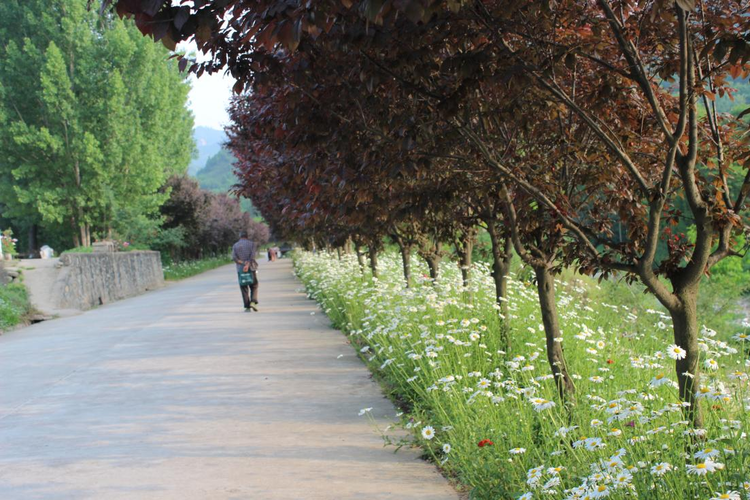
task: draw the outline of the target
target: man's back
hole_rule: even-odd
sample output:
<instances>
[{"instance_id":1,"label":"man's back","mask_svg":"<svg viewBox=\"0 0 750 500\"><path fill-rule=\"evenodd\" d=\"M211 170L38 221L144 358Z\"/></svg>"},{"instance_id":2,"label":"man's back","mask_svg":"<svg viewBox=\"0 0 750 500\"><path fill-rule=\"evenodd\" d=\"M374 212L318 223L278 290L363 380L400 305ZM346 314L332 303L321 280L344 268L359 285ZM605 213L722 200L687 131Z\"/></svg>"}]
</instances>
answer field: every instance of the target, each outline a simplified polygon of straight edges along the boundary
<instances>
[{"instance_id":1,"label":"man's back","mask_svg":"<svg viewBox=\"0 0 750 500\"><path fill-rule=\"evenodd\" d=\"M232 257L235 262L239 261L244 262L242 263L255 259L256 247L255 243L246 238L242 238L234 244L232 250ZM236 264L237 272L242 271L243 265L238 263Z\"/></svg>"}]
</instances>

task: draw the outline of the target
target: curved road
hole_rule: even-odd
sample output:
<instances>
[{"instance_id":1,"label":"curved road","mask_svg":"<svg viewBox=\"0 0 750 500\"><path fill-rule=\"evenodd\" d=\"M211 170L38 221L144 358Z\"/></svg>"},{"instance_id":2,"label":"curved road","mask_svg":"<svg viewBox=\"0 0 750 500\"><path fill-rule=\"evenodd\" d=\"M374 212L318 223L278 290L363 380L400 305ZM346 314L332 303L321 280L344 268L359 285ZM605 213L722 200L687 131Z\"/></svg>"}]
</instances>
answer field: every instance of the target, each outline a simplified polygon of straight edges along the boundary
<instances>
[{"instance_id":1,"label":"curved road","mask_svg":"<svg viewBox=\"0 0 750 500\"><path fill-rule=\"evenodd\" d=\"M357 416L360 408L373 407L373 415L384 423L396 414L342 334L331 329L312 301L299 292L288 260L260 265L260 313L243 314L233 266L224 267L147 294L71 317L42 323L0 336L0 498L12 500L39 499L457 499L457 494L431 465L416 458L416 452L383 448L383 441L366 418Z\"/></svg>"}]
</instances>

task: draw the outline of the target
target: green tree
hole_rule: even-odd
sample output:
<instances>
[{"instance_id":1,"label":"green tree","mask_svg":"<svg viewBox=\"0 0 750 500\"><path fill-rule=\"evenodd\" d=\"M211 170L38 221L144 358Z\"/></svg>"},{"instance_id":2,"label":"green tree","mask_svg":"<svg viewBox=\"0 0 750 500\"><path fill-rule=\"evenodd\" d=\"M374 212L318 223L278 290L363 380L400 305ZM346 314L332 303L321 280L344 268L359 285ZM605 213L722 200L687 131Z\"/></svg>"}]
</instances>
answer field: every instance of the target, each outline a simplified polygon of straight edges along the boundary
<instances>
[{"instance_id":1,"label":"green tree","mask_svg":"<svg viewBox=\"0 0 750 500\"><path fill-rule=\"evenodd\" d=\"M145 40L131 22L111 17L101 18L86 8L86 0L11 0L0 4L0 39L5 41L0 50L0 208L5 219L20 227L40 226L49 232L61 231L68 241L62 244L89 245L94 237L108 236L149 220L158 221L158 210L169 194L160 189L171 175L185 171L194 147L192 139L192 116L185 107L189 86L166 50Z\"/></svg>"}]
</instances>

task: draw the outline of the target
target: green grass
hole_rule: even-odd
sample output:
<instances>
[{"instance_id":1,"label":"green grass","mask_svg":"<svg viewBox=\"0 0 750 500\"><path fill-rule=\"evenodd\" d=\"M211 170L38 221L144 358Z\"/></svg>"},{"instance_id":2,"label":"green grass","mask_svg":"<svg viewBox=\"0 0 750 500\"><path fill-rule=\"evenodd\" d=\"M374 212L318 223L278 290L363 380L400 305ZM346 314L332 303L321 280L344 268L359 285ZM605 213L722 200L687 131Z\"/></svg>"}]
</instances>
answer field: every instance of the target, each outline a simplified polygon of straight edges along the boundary
<instances>
[{"instance_id":1,"label":"green grass","mask_svg":"<svg viewBox=\"0 0 750 500\"><path fill-rule=\"evenodd\" d=\"M81 247L76 247L66 250L61 253L61 255L67 254L80 253L93 253L93 246L79 246Z\"/></svg>"},{"instance_id":2,"label":"green grass","mask_svg":"<svg viewBox=\"0 0 750 500\"><path fill-rule=\"evenodd\" d=\"M185 261L168 264L163 267L165 280L181 280L199 274L232 262L231 256L213 257L199 260Z\"/></svg>"},{"instance_id":3,"label":"green grass","mask_svg":"<svg viewBox=\"0 0 750 500\"><path fill-rule=\"evenodd\" d=\"M25 316L31 312L31 307L29 302L27 290L22 284L15 283L4 286L0 286L0 331L5 330L17 325L22 322Z\"/></svg>"},{"instance_id":4,"label":"green grass","mask_svg":"<svg viewBox=\"0 0 750 500\"><path fill-rule=\"evenodd\" d=\"M441 280L434 286L422 277L427 271L423 263L413 260L418 283L413 289L403 289L400 262L394 253L382 255L380 281L362 276L353 255L341 260L325 254L296 253L294 266L310 297L318 301L335 326L347 334L365 362L405 412L393 418L442 470L478 499L546 498L553 499L593 498L708 499L728 490L744 491L744 481L750 479L750 448L744 436L750 422L744 407L750 405L744 336L748 329L737 323L722 323L724 330L702 332L703 362L714 359L720 367L715 371L706 369L702 375L705 434L696 438L681 414L674 365L666 351L673 342L670 317L639 287L565 274L557 280L557 296L567 364L576 384L576 404L568 409L559 401L546 359L544 335L531 273L520 269L509 279L509 317L503 319L494 305L493 286L486 262L475 265L471 286L474 302L467 303L456 264L444 263ZM702 460L694 456L706 448L716 450L714 460L724 467L700 477L687 472ZM507 353L498 332L504 322L511 329L512 347ZM651 468L662 461L672 469L662 476ZM485 439L494 443L479 447Z\"/></svg>"}]
</instances>

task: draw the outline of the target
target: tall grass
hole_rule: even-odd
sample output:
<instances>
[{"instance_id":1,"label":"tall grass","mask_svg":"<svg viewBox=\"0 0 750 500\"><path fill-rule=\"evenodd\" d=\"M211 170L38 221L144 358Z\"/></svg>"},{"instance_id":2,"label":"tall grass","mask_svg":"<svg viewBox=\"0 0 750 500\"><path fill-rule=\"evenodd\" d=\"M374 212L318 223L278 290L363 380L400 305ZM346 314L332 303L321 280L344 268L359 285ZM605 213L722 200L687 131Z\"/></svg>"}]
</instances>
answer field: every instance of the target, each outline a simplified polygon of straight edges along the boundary
<instances>
[{"instance_id":1,"label":"tall grass","mask_svg":"<svg viewBox=\"0 0 750 500\"><path fill-rule=\"evenodd\" d=\"M558 302L566 358L576 385L575 403L566 407L559 402L546 357L544 334L531 272L513 273L509 281L509 317L503 319L493 300L494 287L486 263L475 265L470 291L461 289L461 277L455 264L445 263L439 283L420 278L414 289L403 288L400 263L395 253L382 256L380 281L362 275L354 256L340 260L326 253L295 255L295 268L310 297L318 301L335 326L349 335L366 363L405 410L398 420L448 476L453 478L478 499L547 498L553 499L630 498L667 499L730 498L750 490L748 467L750 448L744 436L748 425L747 325L719 332L704 329L702 337L704 371L701 398L706 417L706 429L692 430L684 419L675 381L670 318L650 297L626 285L567 276L558 281ZM509 351L498 334L503 321L512 329L512 344ZM413 265L423 277L427 270L416 259Z\"/></svg>"}]
</instances>

